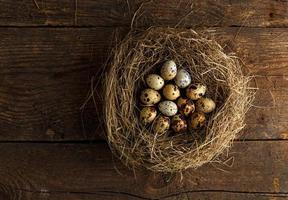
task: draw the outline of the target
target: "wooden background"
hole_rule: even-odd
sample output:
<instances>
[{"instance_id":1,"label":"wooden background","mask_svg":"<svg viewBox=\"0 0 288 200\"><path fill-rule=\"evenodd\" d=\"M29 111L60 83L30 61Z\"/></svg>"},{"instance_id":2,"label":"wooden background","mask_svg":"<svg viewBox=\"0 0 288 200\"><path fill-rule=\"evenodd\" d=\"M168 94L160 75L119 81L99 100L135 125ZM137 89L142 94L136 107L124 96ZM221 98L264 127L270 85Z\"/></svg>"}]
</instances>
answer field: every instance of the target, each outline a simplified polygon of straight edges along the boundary
<instances>
[{"instance_id":1,"label":"wooden background","mask_svg":"<svg viewBox=\"0 0 288 200\"><path fill-rule=\"evenodd\" d=\"M190 12L192 7L193 12L181 22L179 27L209 27L217 39L227 50L236 52L250 69L251 73L256 76L253 85L259 87L254 106L247 115L247 125L242 137L236 141L231 150L232 159L222 166L207 165L197 170L191 170L184 173L182 182L180 176L158 174L137 170L136 175L121 165L117 159L113 158L106 143L98 136L104 133L101 127L102 120L97 118L100 114L90 101L82 113L80 108L86 98L90 88L91 78L101 70L111 47L115 31L128 28L134 12L143 1L104 0L0 0L0 185L0 199L7 200L47 200L62 200L133 199L163 199L167 200L202 199L261 199L277 200L288 199L288 0L156 0L143 6L142 15L137 21L137 25L144 27L148 25L167 26L174 26ZM96 100L96 107L100 108L103 104L100 91Z\"/></svg>"}]
</instances>

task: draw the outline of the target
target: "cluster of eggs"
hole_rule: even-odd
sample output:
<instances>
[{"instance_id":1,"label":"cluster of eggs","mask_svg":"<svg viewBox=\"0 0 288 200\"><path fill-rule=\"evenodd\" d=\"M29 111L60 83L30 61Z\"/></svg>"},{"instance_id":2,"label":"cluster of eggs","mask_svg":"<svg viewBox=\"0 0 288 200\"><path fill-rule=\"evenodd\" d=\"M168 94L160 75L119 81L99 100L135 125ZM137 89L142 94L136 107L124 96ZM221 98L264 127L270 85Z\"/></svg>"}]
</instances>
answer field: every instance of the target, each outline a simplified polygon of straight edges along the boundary
<instances>
[{"instance_id":1,"label":"cluster of eggs","mask_svg":"<svg viewBox=\"0 0 288 200\"><path fill-rule=\"evenodd\" d=\"M215 102L211 99L204 96L208 87L200 83L192 83L191 75L184 69L177 69L176 63L172 60L169 60L164 63L160 71L160 75L156 74L149 74L145 79L147 88L141 91L140 100L144 106L140 112L140 121L145 125L152 124L153 131L156 133L162 134L166 132L171 128L174 132L178 133L185 132L189 129L199 129L205 124L206 118L206 114L212 112L215 108ZM157 115L159 111L161 114ZM164 97L163 101L160 100Z\"/></svg>"}]
</instances>

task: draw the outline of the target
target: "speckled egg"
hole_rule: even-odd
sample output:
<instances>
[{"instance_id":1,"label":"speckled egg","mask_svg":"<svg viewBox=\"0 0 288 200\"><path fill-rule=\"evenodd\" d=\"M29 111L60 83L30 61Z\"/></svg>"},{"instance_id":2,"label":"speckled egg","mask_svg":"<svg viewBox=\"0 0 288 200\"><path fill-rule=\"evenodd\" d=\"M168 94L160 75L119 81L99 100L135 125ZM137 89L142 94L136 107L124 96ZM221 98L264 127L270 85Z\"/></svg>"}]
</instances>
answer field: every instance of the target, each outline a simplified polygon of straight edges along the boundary
<instances>
[{"instance_id":1,"label":"speckled egg","mask_svg":"<svg viewBox=\"0 0 288 200\"><path fill-rule=\"evenodd\" d=\"M182 104L182 106L180 107L178 107L180 113L185 116L189 116L191 114L195 111L195 105L192 100L190 100L185 103L187 104Z\"/></svg>"},{"instance_id":2,"label":"speckled egg","mask_svg":"<svg viewBox=\"0 0 288 200\"><path fill-rule=\"evenodd\" d=\"M179 70L175 78L175 82L178 87L182 88L186 88L191 82L191 77L190 75L186 70L182 69L180 70Z\"/></svg>"},{"instance_id":3,"label":"speckled egg","mask_svg":"<svg viewBox=\"0 0 288 200\"><path fill-rule=\"evenodd\" d=\"M199 83L195 83L197 84L191 84L186 90L186 96L191 99L193 100L197 100L201 98L206 92L207 87L206 86Z\"/></svg>"},{"instance_id":4,"label":"speckled egg","mask_svg":"<svg viewBox=\"0 0 288 200\"><path fill-rule=\"evenodd\" d=\"M164 86L163 91L163 95L166 99L171 100L176 100L180 95L180 91L178 87L178 86L172 84L168 84Z\"/></svg>"},{"instance_id":5,"label":"speckled egg","mask_svg":"<svg viewBox=\"0 0 288 200\"><path fill-rule=\"evenodd\" d=\"M173 60L168 60L170 61L166 61L163 65L160 71L161 77L165 80L170 80L174 79L177 73L177 69L176 64Z\"/></svg>"},{"instance_id":6,"label":"speckled egg","mask_svg":"<svg viewBox=\"0 0 288 200\"><path fill-rule=\"evenodd\" d=\"M215 102L212 99L208 98L203 98L205 97L201 98L196 102L196 105L197 111L201 112L208 113L212 112L215 108L216 106Z\"/></svg>"},{"instance_id":7,"label":"speckled egg","mask_svg":"<svg viewBox=\"0 0 288 200\"><path fill-rule=\"evenodd\" d=\"M155 119L157 115L157 111L155 107L149 106L142 108L142 110L140 112L140 119L141 123L145 125L150 123Z\"/></svg>"},{"instance_id":8,"label":"speckled egg","mask_svg":"<svg viewBox=\"0 0 288 200\"><path fill-rule=\"evenodd\" d=\"M177 100L177 104L178 108L180 108L184 105L187 104L188 101L190 101L190 99L186 97L179 97Z\"/></svg>"},{"instance_id":9,"label":"speckled egg","mask_svg":"<svg viewBox=\"0 0 288 200\"><path fill-rule=\"evenodd\" d=\"M169 117L161 115L159 116L155 119L155 120L153 124L153 132L158 134L162 134L168 131L170 127L170 121Z\"/></svg>"},{"instance_id":10,"label":"speckled egg","mask_svg":"<svg viewBox=\"0 0 288 200\"><path fill-rule=\"evenodd\" d=\"M205 125L206 118L204 114L202 113L196 112L192 114L188 121L188 125L189 129L198 129L202 127L203 127L204 123Z\"/></svg>"},{"instance_id":11,"label":"speckled egg","mask_svg":"<svg viewBox=\"0 0 288 200\"><path fill-rule=\"evenodd\" d=\"M164 85L164 79L160 76L156 74L149 74L146 78L146 84L151 88L155 90L160 90Z\"/></svg>"},{"instance_id":12,"label":"speckled egg","mask_svg":"<svg viewBox=\"0 0 288 200\"><path fill-rule=\"evenodd\" d=\"M161 100L161 96L160 93L152 89L144 89L141 93L140 98L141 102L146 105L153 105L157 103Z\"/></svg>"},{"instance_id":13,"label":"speckled egg","mask_svg":"<svg viewBox=\"0 0 288 200\"><path fill-rule=\"evenodd\" d=\"M166 116L174 116L177 112L178 111L177 106L173 101L170 101L166 100L168 101L163 101L159 103L158 107L161 113Z\"/></svg>"},{"instance_id":14,"label":"speckled egg","mask_svg":"<svg viewBox=\"0 0 288 200\"><path fill-rule=\"evenodd\" d=\"M185 132L187 129L187 123L184 117L185 116L183 116L179 114L178 114L174 116L173 117L171 123L171 127L174 132L178 133Z\"/></svg>"}]
</instances>

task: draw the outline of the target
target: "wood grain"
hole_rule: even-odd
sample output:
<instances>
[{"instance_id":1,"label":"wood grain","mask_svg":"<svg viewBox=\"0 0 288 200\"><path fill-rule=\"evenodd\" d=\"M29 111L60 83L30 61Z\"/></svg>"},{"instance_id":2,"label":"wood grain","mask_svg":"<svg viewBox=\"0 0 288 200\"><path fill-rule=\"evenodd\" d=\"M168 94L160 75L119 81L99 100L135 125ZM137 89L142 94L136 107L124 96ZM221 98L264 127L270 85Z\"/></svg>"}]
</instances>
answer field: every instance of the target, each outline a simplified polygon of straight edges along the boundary
<instances>
[{"instance_id":1,"label":"wood grain","mask_svg":"<svg viewBox=\"0 0 288 200\"><path fill-rule=\"evenodd\" d=\"M75 7L73 1L65 0L57 1L59 0L48 0L44 1L36 0L17 0L13 1L5 0L0 0L0 26L52 26L50 25L57 26L70 26L74 24L74 15Z\"/></svg>"},{"instance_id":2,"label":"wood grain","mask_svg":"<svg viewBox=\"0 0 288 200\"><path fill-rule=\"evenodd\" d=\"M40 28L36 29L30 28L0 28L1 41L0 58L0 122L1 130L0 141L49 141L90 140L97 139L97 133L102 135L101 120L101 109L103 105L100 98L102 87L98 88L96 100L98 111L94 109L94 105L91 101L81 115L80 108L83 104L90 89L91 77L94 76L99 79L98 73L103 69L103 63L106 59L113 40L114 29L110 28L48 28ZM283 29L266 29L246 28L239 31L237 27L211 30L215 37L225 48L227 52L234 51L240 56L247 65L252 75L257 75L253 85L260 88L257 94L257 98L254 104L260 108L253 108L249 114L247 130L244 134L245 139L287 139L287 128L288 64L288 33Z\"/></svg>"},{"instance_id":3,"label":"wood grain","mask_svg":"<svg viewBox=\"0 0 288 200\"><path fill-rule=\"evenodd\" d=\"M16 196L21 196L21 199L26 200L35 200L33 199L42 200L76 200L111 200L146 200L189 200L193 199L202 200L202 199L209 200L219 200L217 199L226 200L256 200L254 199L261 200L287 200L288 198L287 194L271 193L258 193L242 192L244 193L239 192L221 191L200 191L184 192L180 194L172 194L163 198L154 198L156 197L149 198L117 192L105 192L85 193L79 192L75 193L67 192L48 192L44 191L40 192L36 192L18 191L21 195ZM12 196L4 196L3 198L10 200Z\"/></svg>"},{"instance_id":4,"label":"wood grain","mask_svg":"<svg viewBox=\"0 0 288 200\"><path fill-rule=\"evenodd\" d=\"M283 76L259 76L253 80L251 87L255 87L254 86L259 88L256 92L256 97L252 107L246 116L246 121L247 125L243 132L242 139L288 139L287 131L288 129L288 123L286 114L288 111L288 105L287 101L288 97L288 80Z\"/></svg>"},{"instance_id":5,"label":"wood grain","mask_svg":"<svg viewBox=\"0 0 288 200\"><path fill-rule=\"evenodd\" d=\"M94 132L97 125L97 119L93 113L94 109L92 104L88 105L87 110L92 111L87 113L85 109L82 116L80 110L90 89L91 78L96 75L104 59L112 32L107 30L71 29L21 29L9 28L0 30L0 34L2 38L0 42L1 47L0 54L0 112L1 140L78 140L85 139L85 130L90 133L86 136L91 139L95 136Z\"/></svg>"},{"instance_id":6,"label":"wood grain","mask_svg":"<svg viewBox=\"0 0 288 200\"><path fill-rule=\"evenodd\" d=\"M6 144L0 144L0 197L11 199L31 200L36 199L61 199L61 197L68 199L131 199L187 199L195 197L213 199L234 199L266 199L280 197L287 198L288 194L287 170L288 158L288 141L273 141L267 142L251 141L246 143L236 142L231 150L231 154L236 159L227 161L227 166L221 165L207 165L197 170L191 170L183 174L184 180L180 181L180 175L168 175L151 173L144 171L133 172L128 170L117 161L112 159L111 154L106 145L101 143L91 144Z\"/></svg>"},{"instance_id":7,"label":"wood grain","mask_svg":"<svg viewBox=\"0 0 288 200\"><path fill-rule=\"evenodd\" d=\"M191 0L170 0L148 1L139 0L133 1L124 1L102 0L100 1L86 0L78 4L78 20L79 24L102 26L109 26L130 25L134 13L140 6L142 4L142 8L138 12L140 17L136 19L138 26L165 25L174 26L177 24L188 27L219 26L239 26L262 27L283 27L287 26L288 21L288 5L287 1L251 0L253 1L242 0L238 1L222 0L207 0L203 1ZM143 2L151 2L143 4Z\"/></svg>"},{"instance_id":8,"label":"wood grain","mask_svg":"<svg viewBox=\"0 0 288 200\"><path fill-rule=\"evenodd\" d=\"M285 76L287 79L288 69L287 61L288 49L288 33L286 28L273 28L268 29L262 28L249 28L241 27L239 28L216 28L215 30L211 29L211 33L215 35L216 40L224 47L227 52L235 52L238 57L243 61L248 68L251 74L256 75L272 75Z\"/></svg>"},{"instance_id":9,"label":"wood grain","mask_svg":"<svg viewBox=\"0 0 288 200\"><path fill-rule=\"evenodd\" d=\"M93 75L96 81L101 80L100 73L104 68L103 64L113 45L113 34L117 29L122 37L130 26L132 16L144 0L119 1L111 0L59 0L0 0L0 6L0 185L0 199L15 200L72 200L123 199L141 200L216 199L239 200L246 199L273 200L288 199L288 116L288 31L288 0L202 0L159 0L144 4L135 20L134 26L144 27L153 25L158 26L200 27L211 27L210 31L223 46L226 52L236 52L246 65L246 72L255 77L250 85L258 88L254 105L246 117L247 126L242 135L234 144L228 157L224 156L220 159L226 160L225 164L208 164L197 170L190 170L183 173L183 179L178 175L152 173L144 170L131 172L111 155L109 148L99 137L103 132L103 115L102 86L97 87L95 102L89 101L84 110L79 110L87 98Z\"/></svg>"},{"instance_id":10,"label":"wood grain","mask_svg":"<svg viewBox=\"0 0 288 200\"><path fill-rule=\"evenodd\" d=\"M273 1L269 0L241 0L237 1L225 0L206 0L202 1L192 0L159 0L144 4L139 12L139 18L137 18L138 26L164 25L174 26L180 22L181 26L191 27L208 26L238 26L261 27L287 27L288 21L288 3L284 0ZM149 2L144 0L117 1L111 0L98 0L64 1L48 0L44 1L36 0L19 0L15 1L3 0L0 3L0 26L75 26L130 26L133 15L143 2Z\"/></svg>"}]
</instances>

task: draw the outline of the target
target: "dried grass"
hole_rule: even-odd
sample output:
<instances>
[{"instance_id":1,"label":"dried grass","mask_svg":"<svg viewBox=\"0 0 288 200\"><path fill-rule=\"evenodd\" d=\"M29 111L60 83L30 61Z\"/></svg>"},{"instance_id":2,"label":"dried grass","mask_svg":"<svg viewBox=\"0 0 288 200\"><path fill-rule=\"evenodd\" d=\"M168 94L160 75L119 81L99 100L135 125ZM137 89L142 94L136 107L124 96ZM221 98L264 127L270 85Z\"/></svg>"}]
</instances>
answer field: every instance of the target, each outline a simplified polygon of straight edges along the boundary
<instances>
[{"instance_id":1,"label":"dried grass","mask_svg":"<svg viewBox=\"0 0 288 200\"><path fill-rule=\"evenodd\" d=\"M250 78L243 75L241 69L241 65L236 57L224 53L222 47L215 41L209 38L207 32L197 33L191 29L158 28L152 27L144 31L131 31L115 49L114 49L105 83L105 114L107 133L107 140L113 152L126 165L130 167L144 167L153 171L166 172L178 172L190 168L197 168L208 162L214 162L217 157L231 146L232 142L245 125L245 114L250 107L253 95L248 86ZM143 87L145 75L158 70L162 62L172 58L180 68L184 68L191 73L193 81L203 83L208 86L208 95L217 103L217 109L209 116L209 120L202 131L183 134L170 137L165 137L153 134L151 130L141 125L138 118L139 112L139 92Z\"/></svg>"}]
</instances>

